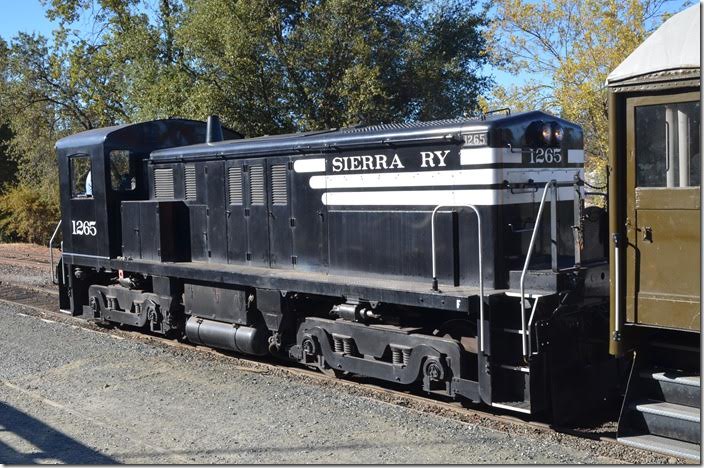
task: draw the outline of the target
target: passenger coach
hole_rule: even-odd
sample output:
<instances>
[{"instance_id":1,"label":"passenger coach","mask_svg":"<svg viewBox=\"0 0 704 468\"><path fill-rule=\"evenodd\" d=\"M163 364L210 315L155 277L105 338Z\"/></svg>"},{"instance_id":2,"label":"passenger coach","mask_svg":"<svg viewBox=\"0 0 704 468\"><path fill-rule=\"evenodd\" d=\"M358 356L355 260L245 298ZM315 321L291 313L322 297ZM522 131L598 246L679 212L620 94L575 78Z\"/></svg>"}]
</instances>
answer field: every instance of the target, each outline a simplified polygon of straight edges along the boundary
<instances>
[{"instance_id":1,"label":"passenger coach","mask_svg":"<svg viewBox=\"0 0 704 468\"><path fill-rule=\"evenodd\" d=\"M700 5L696 5L669 19L609 75L610 158L609 209L611 238L611 349L614 354L625 355L636 352L619 423L619 440L630 445L696 459L700 459L701 417L700 341L701 337L701 231L701 210Z\"/></svg>"}]
</instances>

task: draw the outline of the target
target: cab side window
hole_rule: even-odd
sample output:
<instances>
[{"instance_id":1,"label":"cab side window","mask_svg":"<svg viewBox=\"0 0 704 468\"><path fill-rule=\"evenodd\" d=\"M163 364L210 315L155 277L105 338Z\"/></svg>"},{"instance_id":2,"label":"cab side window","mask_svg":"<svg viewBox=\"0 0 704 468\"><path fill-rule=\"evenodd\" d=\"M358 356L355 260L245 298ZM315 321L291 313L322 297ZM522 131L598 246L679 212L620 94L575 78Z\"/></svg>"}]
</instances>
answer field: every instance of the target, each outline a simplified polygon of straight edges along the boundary
<instances>
[{"instance_id":1,"label":"cab side window","mask_svg":"<svg viewBox=\"0 0 704 468\"><path fill-rule=\"evenodd\" d=\"M639 106L635 108L635 136L637 164L637 187L664 187L671 188L700 186L700 105L698 101Z\"/></svg>"},{"instance_id":2,"label":"cab side window","mask_svg":"<svg viewBox=\"0 0 704 468\"><path fill-rule=\"evenodd\" d=\"M85 198L93 196L92 187L92 180L91 159L89 155L79 154L81 155L74 155L69 158L70 164L71 188L71 194L72 198Z\"/></svg>"},{"instance_id":3,"label":"cab side window","mask_svg":"<svg viewBox=\"0 0 704 468\"><path fill-rule=\"evenodd\" d=\"M113 191L124 192L131 191L136 188L136 183L135 168L129 151L125 150L112 150L109 154L109 159L111 186Z\"/></svg>"}]
</instances>

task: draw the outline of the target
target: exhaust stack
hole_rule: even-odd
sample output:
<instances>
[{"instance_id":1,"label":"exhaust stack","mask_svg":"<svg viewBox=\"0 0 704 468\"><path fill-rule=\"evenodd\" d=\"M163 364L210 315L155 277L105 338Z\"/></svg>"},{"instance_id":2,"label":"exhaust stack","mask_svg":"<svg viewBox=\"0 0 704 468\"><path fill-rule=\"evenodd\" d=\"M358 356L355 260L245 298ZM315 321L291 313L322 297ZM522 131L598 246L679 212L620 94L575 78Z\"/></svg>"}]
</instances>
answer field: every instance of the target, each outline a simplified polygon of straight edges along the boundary
<instances>
[{"instance_id":1,"label":"exhaust stack","mask_svg":"<svg viewBox=\"0 0 704 468\"><path fill-rule=\"evenodd\" d=\"M216 115L210 115L207 119L206 139L206 143L213 143L223 141L223 132L219 117Z\"/></svg>"}]
</instances>

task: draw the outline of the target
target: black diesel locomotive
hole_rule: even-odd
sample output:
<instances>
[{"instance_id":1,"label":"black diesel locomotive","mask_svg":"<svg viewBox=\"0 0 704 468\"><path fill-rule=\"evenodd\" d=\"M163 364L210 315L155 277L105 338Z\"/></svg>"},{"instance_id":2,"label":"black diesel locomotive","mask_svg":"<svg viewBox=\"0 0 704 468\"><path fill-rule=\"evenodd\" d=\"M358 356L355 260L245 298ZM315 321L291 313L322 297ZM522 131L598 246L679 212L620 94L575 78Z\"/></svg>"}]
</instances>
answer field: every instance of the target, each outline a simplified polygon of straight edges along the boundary
<instances>
[{"instance_id":1,"label":"black diesel locomotive","mask_svg":"<svg viewBox=\"0 0 704 468\"><path fill-rule=\"evenodd\" d=\"M409 124L383 125L244 139L219 125L216 117L204 122L170 119L91 130L62 139L56 144L61 180L63 252L57 270L62 310L104 324L121 324L244 354L273 355L338 375L350 373L421 388L428 392L530 414L552 411L554 418L564 418L591 399L598 402L614 382L615 360L608 355L609 317L608 301L607 222L603 209L585 206L583 134L579 126L539 111L520 114Z\"/></svg>"}]
</instances>

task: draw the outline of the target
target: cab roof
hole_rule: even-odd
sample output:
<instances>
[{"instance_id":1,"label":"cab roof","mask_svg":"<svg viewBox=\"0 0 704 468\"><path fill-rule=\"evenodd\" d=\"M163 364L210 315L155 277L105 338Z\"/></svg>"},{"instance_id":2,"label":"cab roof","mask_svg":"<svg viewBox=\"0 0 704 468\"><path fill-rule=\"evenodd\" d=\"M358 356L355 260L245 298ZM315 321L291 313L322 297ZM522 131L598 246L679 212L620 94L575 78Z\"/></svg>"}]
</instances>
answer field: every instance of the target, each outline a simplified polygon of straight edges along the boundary
<instances>
[{"instance_id":1,"label":"cab roof","mask_svg":"<svg viewBox=\"0 0 704 468\"><path fill-rule=\"evenodd\" d=\"M196 120L176 118L169 118L137 123L132 123L92 129L74 134L61 139L56 143L55 148L58 155L70 154L76 151L83 151L101 145L132 150L149 152L155 149L187 145L206 141L206 122ZM223 134L225 138L243 138L240 134L223 127Z\"/></svg>"}]
</instances>

